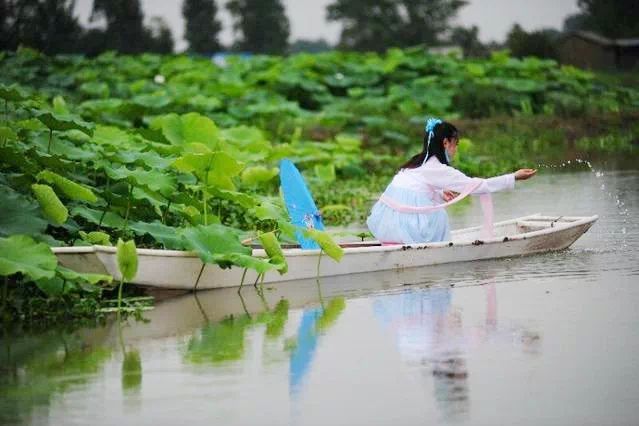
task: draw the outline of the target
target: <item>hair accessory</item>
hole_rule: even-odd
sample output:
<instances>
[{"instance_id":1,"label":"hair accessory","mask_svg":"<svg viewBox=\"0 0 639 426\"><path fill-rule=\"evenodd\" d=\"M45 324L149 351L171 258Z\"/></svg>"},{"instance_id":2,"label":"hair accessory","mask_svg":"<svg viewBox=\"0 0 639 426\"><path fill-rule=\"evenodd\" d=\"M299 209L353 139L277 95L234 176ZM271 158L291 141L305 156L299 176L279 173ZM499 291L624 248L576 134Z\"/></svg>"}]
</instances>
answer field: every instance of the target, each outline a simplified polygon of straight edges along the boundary
<instances>
[{"instance_id":1,"label":"hair accessory","mask_svg":"<svg viewBox=\"0 0 639 426\"><path fill-rule=\"evenodd\" d=\"M429 118L426 123L425 128L425 130L428 134L428 136L426 148L426 154L424 158L423 164L425 163L428 157L428 153L431 139L434 135L434 130L437 124L443 123L442 122L442 120L435 118Z\"/></svg>"}]
</instances>

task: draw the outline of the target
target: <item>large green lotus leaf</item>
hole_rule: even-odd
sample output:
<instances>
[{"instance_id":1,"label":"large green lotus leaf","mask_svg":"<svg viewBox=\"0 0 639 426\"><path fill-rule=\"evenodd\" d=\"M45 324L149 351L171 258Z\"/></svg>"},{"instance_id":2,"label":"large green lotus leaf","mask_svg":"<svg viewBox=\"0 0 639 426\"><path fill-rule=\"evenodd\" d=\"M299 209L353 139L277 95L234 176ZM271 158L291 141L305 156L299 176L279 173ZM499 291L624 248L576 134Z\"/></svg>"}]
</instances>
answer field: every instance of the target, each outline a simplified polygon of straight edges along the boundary
<instances>
[{"instance_id":1,"label":"large green lotus leaf","mask_svg":"<svg viewBox=\"0 0 639 426\"><path fill-rule=\"evenodd\" d=\"M62 225L68 219L68 210L62 203L57 196L54 191L50 186L41 184L33 184L31 187L46 217L53 223L57 225Z\"/></svg>"},{"instance_id":2,"label":"large green lotus leaf","mask_svg":"<svg viewBox=\"0 0 639 426\"><path fill-rule=\"evenodd\" d=\"M100 219L103 215L103 211L88 208L84 206L74 206L71 211L71 215L81 217L91 223L98 225L100 224ZM125 223L124 219L120 216L112 212L107 212L102 219L102 226L113 228L120 228L124 227Z\"/></svg>"},{"instance_id":3,"label":"large green lotus leaf","mask_svg":"<svg viewBox=\"0 0 639 426\"><path fill-rule=\"evenodd\" d=\"M251 256L252 249L241 244L239 237L240 231L236 229L219 224L212 224L205 226L197 226L185 229L180 231L184 244L187 249L195 251L204 262L209 263L216 263L216 255L227 255L233 253Z\"/></svg>"},{"instance_id":4,"label":"large green lotus leaf","mask_svg":"<svg viewBox=\"0 0 639 426\"><path fill-rule=\"evenodd\" d=\"M243 170L241 177L242 183L246 185L253 186L258 185L262 183L267 182L271 180L279 174L279 169L275 167L276 168L269 168L262 166L255 166L253 167L249 167Z\"/></svg>"},{"instance_id":5,"label":"large green lotus leaf","mask_svg":"<svg viewBox=\"0 0 639 426\"><path fill-rule=\"evenodd\" d=\"M111 179L118 180L126 180L131 183L147 187L153 191L162 193L163 194L171 194L175 189L176 185L175 178L168 174L158 171L152 171L136 168L132 170L125 167L114 168L112 167L106 166L104 170Z\"/></svg>"},{"instance_id":6,"label":"large green lotus leaf","mask_svg":"<svg viewBox=\"0 0 639 426\"><path fill-rule=\"evenodd\" d=\"M180 116L173 114L166 116L162 119L161 126L163 134L167 140L174 144L201 143L213 147L216 145L219 137L219 130L213 121L208 118L196 113L190 113Z\"/></svg>"},{"instance_id":7,"label":"large green lotus leaf","mask_svg":"<svg viewBox=\"0 0 639 426\"><path fill-rule=\"evenodd\" d=\"M225 152L209 152L207 153L189 153L185 154L176 160L173 165L178 171L194 173L202 180L206 177L208 171L208 184L214 186L219 186L226 189L233 189L232 183L230 188L228 187L229 178L236 176L241 172L243 165Z\"/></svg>"},{"instance_id":8,"label":"large green lotus leaf","mask_svg":"<svg viewBox=\"0 0 639 426\"><path fill-rule=\"evenodd\" d=\"M43 180L54 185L64 193L68 198L79 201L85 201L91 203L97 202L97 198L93 192L88 188L72 181L51 171L46 170L41 172L37 175L37 180Z\"/></svg>"},{"instance_id":9,"label":"large green lotus leaf","mask_svg":"<svg viewBox=\"0 0 639 426\"><path fill-rule=\"evenodd\" d=\"M118 267L124 281L131 282L136 276L138 268L138 258L135 243L132 239L126 242L119 238L116 247L116 255Z\"/></svg>"},{"instance_id":10,"label":"large green lotus leaf","mask_svg":"<svg viewBox=\"0 0 639 426\"><path fill-rule=\"evenodd\" d=\"M37 203L6 186L0 185L0 217L0 236L6 236L14 234L21 234L34 235L42 233L46 228L48 223L40 214L40 209Z\"/></svg>"},{"instance_id":11,"label":"large green lotus leaf","mask_svg":"<svg viewBox=\"0 0 639 426\"><path fill-rule=\"evenodd\" d=\"M265 273L273 269L279 269L283 268L282 264L273 264L263 259L253 257L250 255L235 253L229 253L227 254L220 254L213 255L213 262L224 268L233 265L245 268L252 269L261 274Z\"/></svg>"},{"instance_id":12,"label":"large green lotus leaf","mask_svg":"<svg viewBox=\"0 0 639 426\"><path fill-rule=\"evenodd\" d=\"M10 101L14 102L18 101L22 101L29 98L27 94L21 87L16 84L8 85L0 84L0 98Z\"/></svg>"},{"instance_id":13,"label":"large green lotus leaf","mask_svg":"<svg viewBox=\"0 0 639 426\"><path fill-rule=\"evenodd\" d=\"M336 177L335 167L334 164L328 164L324 165L318 164L314 167L315 174L317 178L321 181L325 183L329 183L335 181Z\"/></svg>"},{"instance_id":14,"label":"large green lotus leaf","mask_svg":"<svg viewBox=\"0 0 639 426\"><path fill-rule=\"evenodd\" d=\"M223 130L222 135L223 139L235 145L244 147L256 143L267 142L261 130L254 127L240 126Z\"/></svg>"},{"instance_id":15,"label":"large green lotus leaf","mask_svg":"<svg viewBox=\"0 0 639 426\"><path fill-rule=\"evenodd\" d=\"M172 249L182 249L183 247L181 235L179 233L180 229L165 225L157 221L149 223L143 222L134 222L129 224L129 228L139 235L149 234L157 241L162 244L167 248Z\"/></svg>"},{"instance_id":16,"label":"large green lotus leaf","mask_svg":"<svg viewBox=\"0 0 639 426\"><path fill-rule=\"evenodd\" d=\"M35 281L38 288L44 292L48 297L57 297L63 295L66 289L65 282L61 277L55 276L51 278L43 278Z\"/></svg>"},{"instance_id":17,"label":"large green lotus leaf","mask_svg":"<svg viewBox=\"0 0 639 426\"><path fill-rule=\"evenodd\" d=\"M8 276L19 272L34 280L54 277L57 264L57 258L46 244L42 243L38 243L28 236L22 235L14 235L7 238L0 238L0 276Z\"/></svg>"},{"instance_id":18,"label":"large green lotus leaf","mask_svg":"<svg viewBox=\"0 0 639 426\"><path fill-rule=\"evenodd\" d=\"M212 111L217 109L222 106L222 102L218 99L214 97L198 94L188 98L186 104L196 109L202 111Z\"/></svg>"},{"instance_id":19,"label":"large green lotus leaf","mask_svg":"<svg viewBox=\"0 0 639 426\"><path fill-rule=\"evenodd\" d=\"M175 160L175 158L161 156L152 151L143 152L135 151L121 151L117 153L117 158L121 163L128 164L135 163L142 166L146 166L155 169L163 170L169 167Z\"/></svg>"},{"instance_id":20,"label":"large green lotus leaf","mask_svg":"<svg viewBox=\"0 0 639 426\"><path fill-rule=\"evenodd\" d=\"M112 282L113 278L111 275L100 274L90 273L80 273L67 268L60 265L58 265L57 269L57 273L63 278L67 280L80 281L86 282L93 285L97 284L101 282Z\"/></svg>"},{"instance_id":21,"label":"large green lotus leaf","mask_svg":"<svg viewBox=\"0 0 639 426\"><path fill-rule=\"evenodd\" d=\"M84 83L78 88L80 92L92 98L109 98L110 94L109 86L104 82L92 81L90 82Z\"/></svg>"},{"instance_id":22,"label":"large green lotus leaf","mask_svg":"<svg viewBox=\"0 0 639 426\"><path fill-rule=\"evenodd\" d=\"M6 126L0 126L0 144L3 145L8 141L16 140L18 139L18 135L10 128Z\"/></svg>"},{"instance_id":23,"label":"large green lotus leaf","mask_svg":"<svg viewBox=\"0 0 639 426\"><path fill-rule=\"evenodd\" d=\"M97 231L92 231L88 233L79 230L79 234L82 239L83 240L91 244L108 246L112 246L109 234L103 232Z\"/></svg>"},{"instance_id":24,"label":"large green lotus leaf","mask_svg":"<svg viewBox=\"0 0 639 426\"><path fill-rule=\"evenodd\" d=\"M210 193L213 197L230 201L237 204L246 209L249 209L255 206L259 202L254 195L246 193L229 190L224 189L216 187L212 187L208 189Z\"/></svg>"},{"instance_id":25,"label":"large green lotus leaf","mask_svg":"<svg viewBox=\"0 0 639 426\"><path fill-rule=\"evenodd\" d=\"M83 120L77 116L70 114L61 114L50 111L34 110L35 117L51 130L62 131L75 129L81 131L90 136L93 135L94 125Z\"/></svg>"},{"instance_id":26,"label":"large green lotus leaf","mask_svg":"<svg viewBox=\"0 0 639 426\"><path fill-rule=\"evenodd\" d=\"M313 229L306 229L302 231L305 236L312 239L319 244L322 250L330 257L337 261L340 261L343 255L343 250L333 239L329 234L324 231Z\"/></svg>"},{"instance_id":27,"label":"large green lotus leaf","mask_svg":"<svg viewBox=\"0 0 639 426\"><path fill-rule=\"evenodd\" d=\"M111 113L115 113L122 105L124 101L122 99L112 98L107 99L100 99L90 100L83 102L79 105L80 110L95 114Z\"/></svg>"},{"instance_id":28,"label":"large green lotus leaf","mask_svg":"<svg viewBox=\"0 0 639 426\"><path fill-rule=\"evenodd\" d=\"M95 143L102 145L109 145L120 149L127 147L131 144L131 136L126 132L116 127L98 125L96 128L92 138Z\"/></svg>"}]
</instances>

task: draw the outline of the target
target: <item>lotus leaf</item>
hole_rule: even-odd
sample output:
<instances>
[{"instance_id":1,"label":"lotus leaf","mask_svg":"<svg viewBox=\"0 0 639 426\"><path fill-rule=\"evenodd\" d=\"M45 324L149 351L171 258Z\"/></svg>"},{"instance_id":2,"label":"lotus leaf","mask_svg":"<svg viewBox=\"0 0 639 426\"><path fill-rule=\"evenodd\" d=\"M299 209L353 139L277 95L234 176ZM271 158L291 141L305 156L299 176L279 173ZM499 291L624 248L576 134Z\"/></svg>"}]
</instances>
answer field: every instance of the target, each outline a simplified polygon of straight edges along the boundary
<instances>
[{"instance_id":1,"label":"lotus leaf","mask_svg":"<svg viewBox=\"0 0 639 426\"><path fill-rule=\"evenodd\" d=\"M276 267L279 270L280 274L285 274L288 270L288 265L285 258L283 251L279 242L274 232L269 232L267 233L263 233L259 235L259 239L270 260Z\"/></svg>"},{"instance_id":2,"label":"lotus leaf","mask_svg":"<svg viewBox=\"0 0 639 426\"><path fill-rule=\"evenodd\" d=\"M68 219L68 210L62 203L57 196L54 191L50 186L41 184L33 184L31 187L46 217L53 223L57 225L63 224Z\"/></svg>"},{"instance_id":3,"label":"lotus leaf","mask_svg":"<svg viewBox=\"0 0 639 426\"><path fill-rule=\"evenodd\" d=\"M47 226L47 221L43 219L40 213L40 209L37 203L6 186L0 184L0 204L2 208L0 212L0 236L8 236L14 234L21 234L36 235L44 232Z\"/></svg>"},{"instance_id":4,"label":"lotus leaf","mask_svg":"<svg viewBox=\"0 0 639 426\"><path fill-rule=\"evenodd\" d=\"M97 202L97 198L93 192L88 188L82 185L76 183L68 179L53 172L44 170L37 175L38 180L43 180L54 185L64 193L68 197L73 200L84 201L91 203Z\"/></svg>"},{"instance_id":5,"label":"lotus leaf","mask_svg":"<svg viewBox=\"0 0 639 426\"><path fill-rule=\"evenodd\" d=\"M46 279L50 279L54 277L57 264L57 259L49 247L43 243L38 243L28 236L22 235L14 235L7 238L0 238L0 276L8 276L17 273L21 273L33 280Z\"/></svg>"},{"instance_id":6,"label":"lotus leaf","mask_svg":"<svg viewBox=\"0 0 639 426\"><path fill-rule=\"evenodd\" d=\"M135 243L132 239L126 242L121 239L118 239L117 246L117 250L116 254L118 267L123 281L131 282L136 276L138 269L138 258Z\"/></svg>"}]
</instances>

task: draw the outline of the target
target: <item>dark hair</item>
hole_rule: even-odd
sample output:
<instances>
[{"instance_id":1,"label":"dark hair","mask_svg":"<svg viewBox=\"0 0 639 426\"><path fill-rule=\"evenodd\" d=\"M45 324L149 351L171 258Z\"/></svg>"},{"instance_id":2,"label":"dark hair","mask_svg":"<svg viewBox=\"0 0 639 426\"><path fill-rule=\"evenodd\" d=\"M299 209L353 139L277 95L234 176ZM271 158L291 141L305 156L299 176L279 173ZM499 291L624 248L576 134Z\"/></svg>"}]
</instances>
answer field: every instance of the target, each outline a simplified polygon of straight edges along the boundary
<instances>
[{"instance_id":1,"label":"dark hair","mask_svg":"<svg viewBox=\"0 0 639 426\"><path fill-rule=\"evenodd\" d=\"M411 169L419 167L430 157L435 156L443 164L448 165L443 144L445 139L458 139L459 132L455 126L448 122L444 121L435 125L429 146L428 142L428 133L424 136L423 149L419 154L413 156L410 160L400 167L400 169ZM428 156L426 159L426 153L428 150Z\"/></svg>"}]
</instances>

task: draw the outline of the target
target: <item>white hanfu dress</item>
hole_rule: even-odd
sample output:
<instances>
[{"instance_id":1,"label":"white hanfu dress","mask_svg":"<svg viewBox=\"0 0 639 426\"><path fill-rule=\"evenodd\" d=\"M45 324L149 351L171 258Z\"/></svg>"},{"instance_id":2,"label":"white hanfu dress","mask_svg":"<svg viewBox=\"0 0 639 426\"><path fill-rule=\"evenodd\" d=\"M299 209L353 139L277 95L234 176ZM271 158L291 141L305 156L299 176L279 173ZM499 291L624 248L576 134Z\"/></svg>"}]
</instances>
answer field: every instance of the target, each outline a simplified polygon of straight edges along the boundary
<instances>
[{"instance_id":1,"label":"white hanfu dress","mask_svg":"<svg viewBox=\"0 0 639 426\"><path fill-rule=\"evenodd\" d=\"M428 212L406 212L405 209L397 208L397 205L419 207L436 206L444 203L442 190L449 190L462 193L472 187L471 194L485 194L514 188L515 178L513 173L486 179L471 178L454 168L441 163L435 156L431 156L425 164L413 169L403 169L398 172L374 206L367 220L368 227L376 239L383 243L392 244L409 244L446 241L450 241L450 228L447 214L444 208Z\"/></svg>"}]
</instances>

